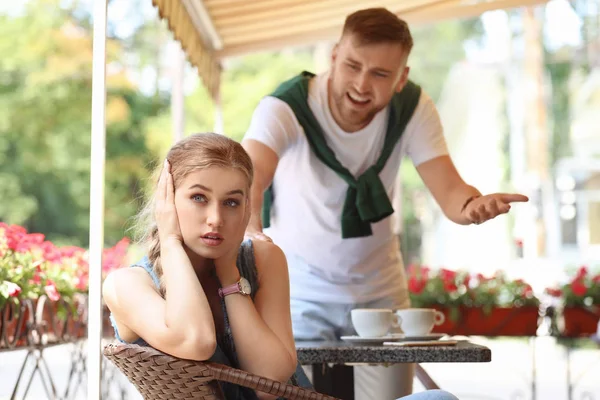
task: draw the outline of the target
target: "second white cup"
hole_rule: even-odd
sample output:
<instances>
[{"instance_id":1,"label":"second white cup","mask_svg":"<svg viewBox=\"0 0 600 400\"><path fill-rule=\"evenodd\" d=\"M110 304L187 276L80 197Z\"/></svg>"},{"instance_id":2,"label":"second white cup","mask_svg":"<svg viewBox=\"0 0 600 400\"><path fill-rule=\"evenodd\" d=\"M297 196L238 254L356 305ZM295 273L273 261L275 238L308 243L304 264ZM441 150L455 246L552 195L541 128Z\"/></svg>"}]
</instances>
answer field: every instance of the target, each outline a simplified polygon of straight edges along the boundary
<instances>
[{"instance_id":1,"label":"second white cup","mask_svg":"<svg viewBox=\"0 0 600 400\"><path fill-rule=\"evenodd\" d=\"M426 335L430 333L434 326L441 325L445 320L444 314L434 309L422 308L413 308L411 309L404 309L396 311L396 314L399 318L399 323L401 328L405 335L412 336Z\"/></svg>"},{"instance_id":2,"label":"second white cup","mask_svg":"<svg viewBox=\"0 0 600 400\"><path fill-rule=\"evenodd\" d=\"M398 327L398 318L391 309L353 309L351 312L351 318L353 326L359 336L364 337L381 337L387 335L392 327Z\"/></svg>"}]
</instances>

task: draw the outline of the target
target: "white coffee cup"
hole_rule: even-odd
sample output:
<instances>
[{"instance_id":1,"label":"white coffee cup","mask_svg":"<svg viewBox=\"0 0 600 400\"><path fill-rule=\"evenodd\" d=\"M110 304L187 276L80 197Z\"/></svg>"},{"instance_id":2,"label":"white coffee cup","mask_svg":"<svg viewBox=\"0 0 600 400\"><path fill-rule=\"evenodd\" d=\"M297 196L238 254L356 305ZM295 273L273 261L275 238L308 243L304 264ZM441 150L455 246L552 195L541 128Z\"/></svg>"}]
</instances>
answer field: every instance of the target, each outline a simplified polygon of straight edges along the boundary
<instances>
[{"instance_id":1,"label":"white coffee cup","mask_svg":"<svg viewBox=\"0 0 600 400\"><path fill-rule=\"evenodd\" d=\"M398 327L398 318L391 309L353 309L351 312L351 318L354 328L359 336L364 337L381 337L387 335L392 327Z\"/></svg>"},{"instance_id":2,"label":"white coffee cup","mask_svg":"<svg viewBox=\"0 0 600 400\"><path fill-rule=\"evenodd\" d=\"M444 314L434 309L422 308L411 308L409 309L396 310L396 314L399 319L400 326L405 335L412 336L426 335L430 333L434 327L442 324L445 320Z\"/></svg>"}]
</instances>

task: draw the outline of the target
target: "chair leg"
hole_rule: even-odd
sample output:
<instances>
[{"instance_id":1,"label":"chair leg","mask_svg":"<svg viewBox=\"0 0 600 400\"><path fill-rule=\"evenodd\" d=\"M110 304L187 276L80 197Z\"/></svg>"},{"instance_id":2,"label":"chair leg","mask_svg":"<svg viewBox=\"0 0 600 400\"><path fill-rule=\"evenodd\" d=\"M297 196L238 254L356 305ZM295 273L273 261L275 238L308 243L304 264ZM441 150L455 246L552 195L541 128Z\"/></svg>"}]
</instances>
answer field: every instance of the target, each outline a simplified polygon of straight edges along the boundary
<instances>
[{"instance_id":1,"label":"chair leg","mask_svg":"<svg viewBox=\"0 0 600 400\"><path fill-rule=\"evenodd\" d=\"M436 389L440 389L439 387L430 376L424 369L420 364L416 363L415 366L415 372L417 377L423 386L428 390Z\"/></svg>"}]
</instances>

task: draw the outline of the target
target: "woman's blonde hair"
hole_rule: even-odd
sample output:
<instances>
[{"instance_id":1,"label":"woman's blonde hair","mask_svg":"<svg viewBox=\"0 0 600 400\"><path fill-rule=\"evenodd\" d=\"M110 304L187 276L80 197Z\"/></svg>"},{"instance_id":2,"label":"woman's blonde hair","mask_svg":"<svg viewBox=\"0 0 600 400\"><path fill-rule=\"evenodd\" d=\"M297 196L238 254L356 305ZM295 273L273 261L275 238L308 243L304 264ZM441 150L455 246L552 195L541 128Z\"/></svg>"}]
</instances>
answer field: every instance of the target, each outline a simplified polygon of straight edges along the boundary
<instances>
[{"instance_id":1,"label":"woman's blonde hair","mask_svg":"<svg viewBox=\"0 0 600 400\"><path fill-rule=\"evenodd\" d=\"M175 189L180 185L187 175L195 171L212 167L224 167L236 169L243 173L247 179L249 189L253 180L253 168L251 159L242 146L237 142L222 135L214 133L198 133L189 136L176 143L169 151L167 155ZM148 258L153 267L155 273L161 282L160 293L165 296L164 283L162 277L162 266L160 258L160 243L157 226L154 215L154 204L156 187L162 168L163 163L159 163L154 173L154 188L150 197L136 219L135 227L138 238L138 242L148 246Z\"/></svg>"}]
</instances>

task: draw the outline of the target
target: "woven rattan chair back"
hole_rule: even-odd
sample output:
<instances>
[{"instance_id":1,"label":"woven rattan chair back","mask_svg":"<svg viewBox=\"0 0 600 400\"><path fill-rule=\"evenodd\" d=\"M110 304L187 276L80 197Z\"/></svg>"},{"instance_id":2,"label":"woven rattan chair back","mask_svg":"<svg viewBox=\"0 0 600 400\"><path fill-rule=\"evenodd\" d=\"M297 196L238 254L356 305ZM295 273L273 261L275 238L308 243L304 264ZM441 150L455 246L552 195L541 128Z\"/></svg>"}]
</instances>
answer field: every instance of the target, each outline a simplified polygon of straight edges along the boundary
<instances>
[{"instance_id":1,"label":"woven rattan chair back","mask_svg":"<svg viewBox=\"0 0 600 400\"><path fill-rule=\"evenodd\" d=\"M253 375L249 373L220 364L180 359L161 352L151 347L119 343L113 343L104 347L103 353L105 357L115 364L134 385L146 400L194 399L199 400L225 400L217 381L229 382L291 400L340 400L310 390Z\"/></svg>"}]
</instances>

